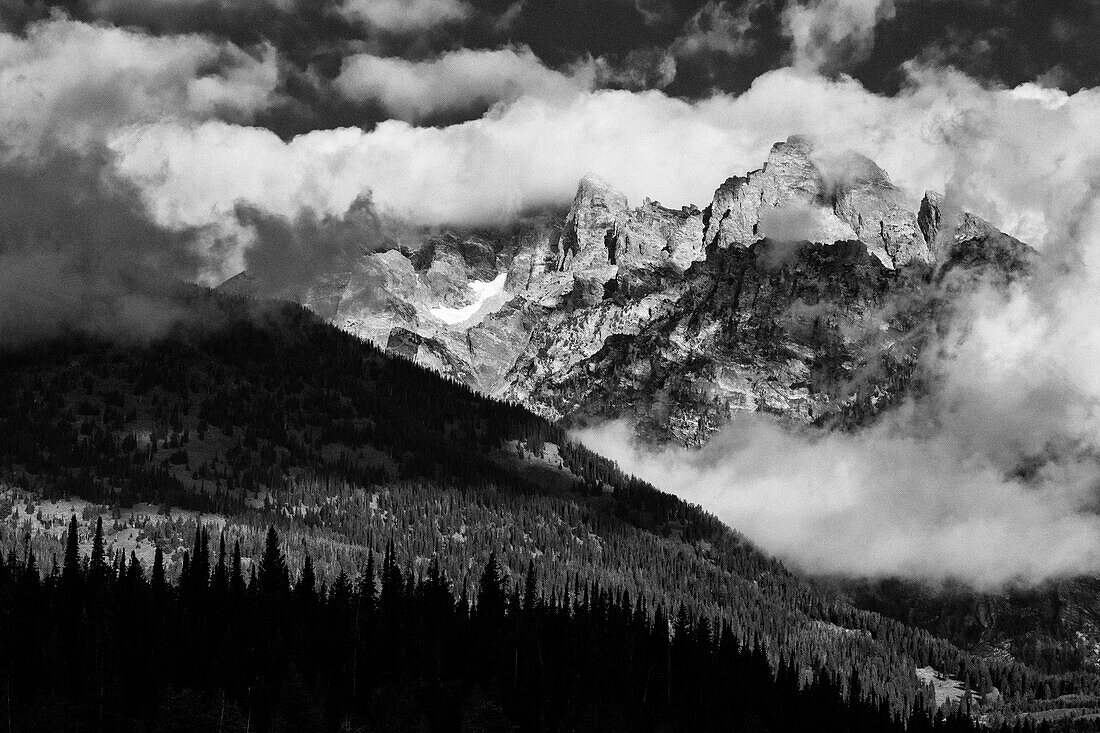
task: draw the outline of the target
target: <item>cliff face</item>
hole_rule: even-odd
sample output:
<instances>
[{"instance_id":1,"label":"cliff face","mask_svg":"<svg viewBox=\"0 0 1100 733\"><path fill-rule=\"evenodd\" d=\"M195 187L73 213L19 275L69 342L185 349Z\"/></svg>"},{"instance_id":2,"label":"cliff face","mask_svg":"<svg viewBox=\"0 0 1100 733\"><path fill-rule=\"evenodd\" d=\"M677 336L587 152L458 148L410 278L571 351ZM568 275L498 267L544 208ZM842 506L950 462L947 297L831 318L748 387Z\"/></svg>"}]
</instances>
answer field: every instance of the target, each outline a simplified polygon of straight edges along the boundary
<instances>
[{"instance_id":1,"label":"cliff face","mask_svg":"<svg viewBox=\"0 0 1100 733\"><path fill-rule=\"evenodd\" d=\"M307 288L303 303L337 325L494 396L517 400L551 418L629 418L648 439L698 445L739 411L766 411L802 422L858 420L906 390L924 340L936 325L929 315L959 273L1010 278L1026 270L1030 249L975 216L945 209L942 197L930 193L914 212L883 170L861 155L817 157L808 139L795 137L774 146L763 169L723 182L706 208L670 209L650 200L632 209L624 196L593 175L582 178L570 210L534 216L502 231L432 231L407 247L353 258ZM237 277L226 288L250 290L247 277Z\"/></svg>"}]
</instances>

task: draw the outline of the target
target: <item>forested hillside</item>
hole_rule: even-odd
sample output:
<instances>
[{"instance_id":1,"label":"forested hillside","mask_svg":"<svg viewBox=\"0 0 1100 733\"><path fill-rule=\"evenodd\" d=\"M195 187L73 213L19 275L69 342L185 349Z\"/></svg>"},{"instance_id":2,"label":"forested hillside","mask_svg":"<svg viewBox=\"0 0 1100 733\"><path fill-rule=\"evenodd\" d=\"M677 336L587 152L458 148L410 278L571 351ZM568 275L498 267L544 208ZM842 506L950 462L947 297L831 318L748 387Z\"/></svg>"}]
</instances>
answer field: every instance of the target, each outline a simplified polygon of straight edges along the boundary
<instances>
[{"instance_id":1,"label":"forested hillside","mask_svg":"<svg viewBox=\"0 0 1100 733\"><path fill-rule=\"evenodd\" d=\"M967 682L968 692L948 704L991 722L1023 723L1097 708L1100 679L1088 672L1045 674L1011 659L979 659L928 633L862 610L801 580L711 516L621 472L521 406L495 402L324 324L300 307L265 304L190 289L179 298L193 316L168 337L145 343L110 343L78 334L0 354L0 473L8 606L0 614L8 712L33 718L49 700L61 700L94 730L149 729L175 705L242 718L253 730L279 728L279 705L299 694L320 707L312 721L331 730L348 721L382 730L395 712L419 715L389 729L636 729L642 719L659 729L792 729L793 721L848 700L848 729L881 729L869 720L931 720L938 698L915 672L925 666ZM390 567L389 601L373 607L372 551ZM356 638L339 631L353 608L365 609L371 630ZM723 690L748 677L775 697L731 697ZM328 680L360 643L370 664ZM220 543L240 549L240 573L220 571ZM68 681L45 682L50 666L78 659ZM274 589L264 569L285 552L286 576ZM227 682L241 671L264 676L262 691ZM104 699L104 685L136 696L133 709ZM499 569L499 593L485 604L486 565ZM498 710L500 725L473 721L474 710ZM276 527L283 542L264 548L268 525ZM261 648L280 654L275 664L248 651ZM444 688L430 704L414 690ZM353 689L316 696L339 682ZM424 639L443 639L430 655ZM335 639L361 639L337 650ZM218 595L227 583L237 595ZM163 664L155 676L139 672Z\"/></svg>"},{"instance_id":2,"label":"forested hillside","mask_svg":"<svg viewBox=\"0 0 1100 733\"><path fill-rule=\"evenodd\" d=\"M457 600L437 561L422 575L402 572L390 543L377 573L372 553L356 582L341 572L328 588L318 581L308 554L293 585L276 530L269 530L261 558L246 584L238 544L230 555L222 541L213 560L202 528L177 585L167 584L162 553L157 552L148 581L136 557L110 565L100 519L90 556L81 564L73 518L62 569L41 581L32 555L0 565L1 606L7 624L0 648L13 663L4 667L8 726L18 730L294 731L353 730L508 730L677 731L689 730L964 731L977 729L964 708L933 717L922 700L906 721L892 714L887 703L865 700L857 671L844 687L835 674L819 668L808 674L790 661L774 671L764 648L739 643L729 623L694 617L681 604L672 623L660 605L651 616L645 600L591 585L580 595L546 593L532 562L521 589L505 582L495 555L491 554L474 589Z\"/></svg>"}]
</instances>

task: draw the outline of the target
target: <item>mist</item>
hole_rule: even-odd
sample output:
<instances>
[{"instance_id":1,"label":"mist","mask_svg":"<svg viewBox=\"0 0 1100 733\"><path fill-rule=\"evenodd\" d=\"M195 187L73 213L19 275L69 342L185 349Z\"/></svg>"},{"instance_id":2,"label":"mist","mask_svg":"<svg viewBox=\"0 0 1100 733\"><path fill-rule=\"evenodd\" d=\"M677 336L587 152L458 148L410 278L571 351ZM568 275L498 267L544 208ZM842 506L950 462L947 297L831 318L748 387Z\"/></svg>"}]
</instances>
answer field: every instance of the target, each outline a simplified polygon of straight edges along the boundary
<instances>
[{"instance_id":1,"label":"mist","mask_svg":"<svg viewBox=\"0 0 1100 733\"><path fill-rule=\"evenodd\" d=\"M804 572L853 576L898 576L936 581L960 580L988 590L1009 583L1032 584L1051 577L1096 571L1100 566L1100 517L1096 513L1096 459L1084 458L1044 466L1041 475L1029 481L1008 477L995 461L961 447L952 435L918 437L893 420L855 434L802 432L785 427L766 417L747 415L738 419L699 450L683 448L647 449L635 444L632 428L625 422L614 422L575 433L587 446L617 461L620 467L687 501L701 505L762 548Z\"/></svg>"}]
</instances>

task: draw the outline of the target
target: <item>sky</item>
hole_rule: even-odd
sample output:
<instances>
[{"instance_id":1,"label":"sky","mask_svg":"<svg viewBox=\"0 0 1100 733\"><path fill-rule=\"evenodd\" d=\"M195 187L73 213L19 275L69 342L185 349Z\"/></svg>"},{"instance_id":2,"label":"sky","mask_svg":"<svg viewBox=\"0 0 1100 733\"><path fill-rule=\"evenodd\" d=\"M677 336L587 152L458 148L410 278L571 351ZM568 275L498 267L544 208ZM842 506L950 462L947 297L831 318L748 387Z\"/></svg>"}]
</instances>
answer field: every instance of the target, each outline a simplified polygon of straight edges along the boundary
<instances>
[{"instance_id":1,"label":"sky","mask_svg":"<svg viewBox=\"0 0 1100 733\"><path fill-rule=\"evenodd\" d=\"M582 175L593 171L638 202L647 196L672 206L705 205L724 178L760 167L771 144L792 134L812 134L820 151L856 149L884 167L915 205L929 188L1041 250L1043 263L1033 282L1006 292L978 288L961 311L964 322L924 365L938 385L935 397L897 411L857 435L801 436L763 425L735 426L699 455L639 454L612 425L589 439L665 487L706 506L796 565L828 572L949 576L993 584L1100 568L1096 456L1100 454L1100 227L1095 194L1100 155L1100 8L1085 0L392 0L0 0L0 345L77 327L108 335L149 336L179 317L165 289L178 280L215 284L247 267L287 281L357 249L385 248L405 224L505 224L528 210L568 204ZM755 459L770 450L767 437L815 470L765 470ZM835 521L855 506L864 507L865 523ZM1038 465L1025 481L1013 475L1022 460ZM658 472L654 460L683 466L675 476ZM875 528L875 553L855 542Z\"/></svg>"}]
</instances>

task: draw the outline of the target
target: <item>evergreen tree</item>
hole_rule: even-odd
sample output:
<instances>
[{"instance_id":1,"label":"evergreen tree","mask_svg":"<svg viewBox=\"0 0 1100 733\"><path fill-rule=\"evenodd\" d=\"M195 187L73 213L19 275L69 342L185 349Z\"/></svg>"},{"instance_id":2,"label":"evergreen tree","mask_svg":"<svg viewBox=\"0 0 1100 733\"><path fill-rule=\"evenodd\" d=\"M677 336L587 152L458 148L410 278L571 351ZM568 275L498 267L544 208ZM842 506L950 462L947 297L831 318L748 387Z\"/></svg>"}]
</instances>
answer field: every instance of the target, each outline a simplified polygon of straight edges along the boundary
<instances>
[{"instance_id":1,"label":"evergreen tree","mask_svg":"<svg viewBox=\"0 0 1100 733\"><path fill-rule=\"evenodd\" d=\"M295 593L300 602L307 603L311 601L314 597L316 580L313 568L312 560L308 554L305 558L302 571L295 589Z\"/></svg>"},{"instance_id":2,"label":"evergreen tree","mask_svg":"<svg viewBox=\"0 0 1100 733\"><path fill-rule=\"evenodd\" d=\"M378 602L378 596L376 584L375 563L373 549L368 550L368 557L366 567L359 581L359 592L361 608L367 618L371 616L376 612Z\"/></svg>"},{"instance_id":3,"label":"evergreen tree","mask_svg":"<svg viewBox=\"0 0 1100 733\"><path fill-rule=\"evenodd\" d=\"M155 550L154 561L151 578L151 584L154 600L161 604L166 602L169 590L167 580L162 548L158 545Z\"/></svg>"},{"instance_id":4,"label":"evergreen tree","mask_svg":"<svg viewBox=\"0 0 1100 733\"><path fill-rule=\"evenodd\" d=\"M95 531L89 568L89 580L92 586L98 589L106 582L109 570L106 559L102 517L98 517Z\"/></svg>"},{"instance_id":5,"label":"evergreen tree","mask_svg":"<svg viewBox=\"0 0 1100 733\"><path fill-rule=\"evenodd\" d=\"M193 549L191 555L190 575L188 580L190 595L195 602L200 602L205 595L210 577L209 547L206 529L199 522L196 527Z\"/></svg>"},{"instance_id":6,"label":"evergreen tree","mask_svg":"<svg viewBox=\"0 0 1100 733\"><path fill-rule=\"evenodd\" d=\"M265 546L259 565L259 589L261 594L270 601L276 601L287 594L289 590L289 573L285 557L280 548L278 535L273 526L270 526L266 535Z\"/></svg>"},{"instance_id":7,"label":"evergreen tree","mask_svg":"<svg viewBox=\"0 0 1100 733\"><path fill-rule=\"evenodd\" d=\"M504 614L506 598L500 566L497 560L495 551L491 552L480 579L478 589L477 610L478 614L483 620L496 622L503 618Z\"/></svg>"},{"instance_id":8,"label":"evergreen tree","mask_svg":"<svg viewBox=\"0 0 1100 733\"><path fill-rule=\"evenodd\" d=\"M74 513L71 517L66 537L66 546L64 556L64 564L62 574L62 581L68 593L74 598L79 592L81 583L81 572L79 551L78 528L76 517Z\"/></svg>"},{"instance_id":9,"label":"evergreen tree","mask_svg":"<svg viewBox=\"0 0 1100 733\"><path fill-rule=\"evenodd\" d=\"M404 579L396 561L394 544L392 538L388 542L384 556L382 567L380 604L384 612L391 615L397 613L401 603L401 599L404 589Z\"/></svg>"},{"instance_id":10,"label":"evergreen tree","mask_svg":"<svg viewBox=\"0 0 1100 733\"><path fill-rule=\"evenodd\" d=\"M539 601L537 594L538 592L538 586L537 571L534 564L533 558L529 563L527 574L525 580L523 604L524 610L529 613L534 610Z\"/></svg>"},{"instance_id":11,"label":"evergreen tree","mask_svg":"<svg viewBox=\"0 0 1100 733\"><path fill-rule=\"evenodd\" d=\"M218 558L214 569L211 584L212 595L220 602L224 602L229 592L229 570L226 564L226 552L224 532L221 532L219 540Z\"/></svg>"},{"instance_id":12,"label":"evergreen tree","mask_svg":"<svg viewBox=\"0 0 1100 733\"><path fill-rule=\"evenodd\" d=\"M246 586L243 574L241 553L239 540L237 540L234 545L233 553L229 577L229 587L230 595L236 605L241 604L246 594ZM254 574L255 569L253 566L252 570Z\"/></svg>"},{"instance_id":13,"label":"evergreen tree","mask_svg":"<svg viewBox=\"0 0 1100 733\"><path fill-rule=\"evenodd\" d=\"M131 551L130 560L127 577L129 585L131 589L136 588L144 579L144 573L141 564L136 555L136 552Z\"/></svg>"}]
</instances>

